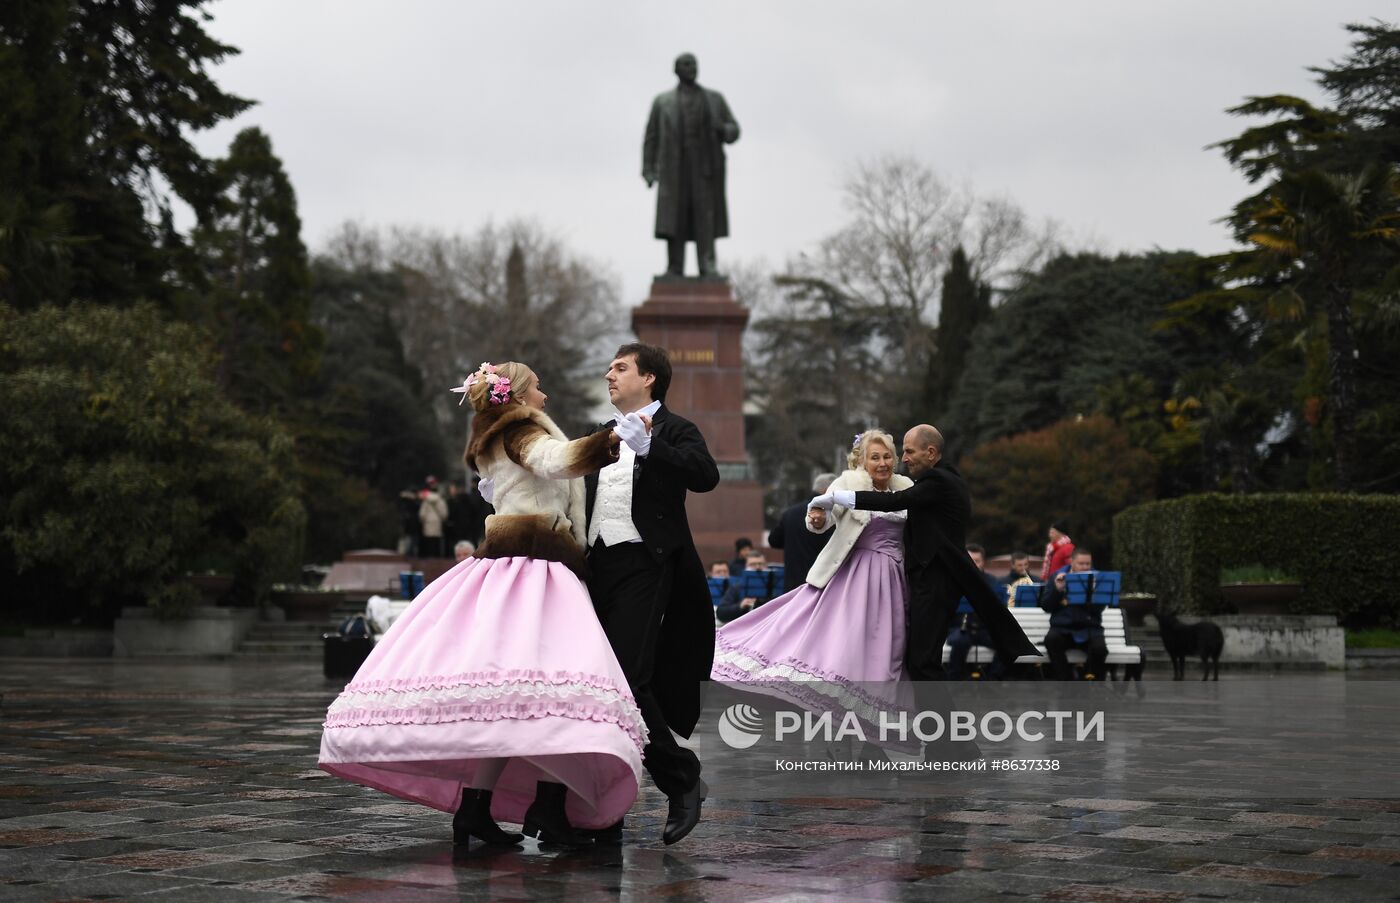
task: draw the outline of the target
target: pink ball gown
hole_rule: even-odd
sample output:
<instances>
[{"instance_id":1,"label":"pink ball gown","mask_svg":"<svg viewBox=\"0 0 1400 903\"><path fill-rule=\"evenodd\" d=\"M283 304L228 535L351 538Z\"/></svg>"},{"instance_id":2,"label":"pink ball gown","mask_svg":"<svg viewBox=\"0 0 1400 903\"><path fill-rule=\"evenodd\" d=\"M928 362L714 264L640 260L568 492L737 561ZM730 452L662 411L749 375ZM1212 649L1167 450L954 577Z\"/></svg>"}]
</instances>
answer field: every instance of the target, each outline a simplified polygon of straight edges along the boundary
<instances>
[{"instance_id":1,"label":"pink ball gown","mask_svg":"<svg viewBox=\"0 0 1400 903\"><path fill-rule=\"evenodd\" d=\"M330 706L324 726L319 766L333 775L448 812L454 811L482 759L506 757L510 760L495 787L491 811L498 820L519 824L535 795L537 780L567 785L566 813L574 827L601 828L619 821L636 799L646 727L581 581L565 564L527 557L467 558L428 586L380 640L351 682Z\"/></svg>"}]
</instances>

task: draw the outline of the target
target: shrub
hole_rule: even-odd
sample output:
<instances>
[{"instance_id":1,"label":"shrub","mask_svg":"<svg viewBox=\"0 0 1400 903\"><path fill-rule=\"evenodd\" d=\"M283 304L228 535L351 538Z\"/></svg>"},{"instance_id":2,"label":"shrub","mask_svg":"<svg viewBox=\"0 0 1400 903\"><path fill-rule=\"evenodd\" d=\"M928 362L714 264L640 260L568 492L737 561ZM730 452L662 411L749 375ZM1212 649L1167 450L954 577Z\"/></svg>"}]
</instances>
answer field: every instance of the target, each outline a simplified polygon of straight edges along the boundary
<instances>
[{"instance_id":1,"label":"shrub","mask_svg":"<svg viewBox=\"0 0 1400 903\"><path fill-rule=\"evenodd\" d=\"M291 477L292 442L273 422L247 415L221 394L213 377L216 361L194 328L165 321L149 306L124 309L75 306L42 308L22 315L0 306L0 503L0 570L41 573L103 612L133 601L147 601L165 615L180 615L196 597L176 579L185 569L227 566L235 576L233 594L243 602L261 601L275 577L296 569L305 517Z\"/></svg>"},{"instance_id":2,"label":"shrub","mask_svg":"<svg viewBox=\"0 0 1400 903\"><path fill-rule=\"evenodd\" d=\"M1389 531L1400 531L1400 496L1344 494L1277 494L1245 495L1205 494L1149 503L1123 511L1114 520L1115 563L1123 571L1126 588L1156 593L1166 608L1204 614L1225 612L1220 587L1222 570L1247 565L1285 571L1298 577L1304 590L1295 605L1297 613L1331 613L1353 628L1400 621L1400 586L1394 579L1400 571L1400 536Z\"/></svg>"},{"instance_id":3,"label":"shrub","mask_svg":"<svg viewBox=\"0 0 1400 903\"><path fill-rule=\"evenodd\" d=\"M1102 415L1061 421L1047 428L997 440L979 446L961 462L973 499L973 520L968 536L991 549L1007 552L1016 547L1039 553L1046 529L1055 520L1069 519L1071 536L1076 544L1094 551L1096 566L1109 567L1113 554L1109 544L1114 514L1153 495L1156 467L1148 452L1132 447L1124 430Z\"/></svg>"}]
</instances>

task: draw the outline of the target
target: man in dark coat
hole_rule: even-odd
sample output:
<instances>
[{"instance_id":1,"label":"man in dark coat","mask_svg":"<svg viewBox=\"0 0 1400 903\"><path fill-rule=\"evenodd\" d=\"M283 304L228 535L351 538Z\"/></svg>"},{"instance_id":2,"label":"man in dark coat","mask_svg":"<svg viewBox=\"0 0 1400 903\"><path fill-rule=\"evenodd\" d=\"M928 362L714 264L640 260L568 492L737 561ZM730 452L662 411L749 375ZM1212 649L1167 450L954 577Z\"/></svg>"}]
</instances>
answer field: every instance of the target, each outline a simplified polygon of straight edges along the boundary
<instances>
[{"instance_id":1,"label":"man in dark coat","mask_svg":"<svg viewBox=\"0 0 1400 903\"><path fill-rule=\"evenodd\" d=\"M694 55L687 53L676 58L674 70L680 82L674 90L660 94L654 99L644 138L642 175L648 186L659 183L654 234L668 242L668 276L682 276L686 241L695 241L701 277L718 276L715 259L715 239L729 235L725 189L725 158L723 144L736 142L741 132L721 93L697 85L698 64Z\"/></svg>"},{"instance_id":2,"label":"man in dark coat","mask_svg":"<svg viewBox=\"0 0 1400 903\"><path fill-rule=\"evenodd\" d=\"M896 493L841 490L812 500L811 506L829 509L833 503L856 509L887 511L908 510L904 533L905 561L909 595L909 624L906 649L906 671L913 681L943 680L942 649L960 597L966 597L991 638L993 648L1011 664L1021 655L1038 655L1038 650L1027 638L1003 600L996 595L965 552L966 527L971 515L970 492L957 469L943 461L944 437L933 427L924 423L909 430L904 437L902 458L915 485Z\"/></svg>"},{"instance_id":3,"label":"man in dark coat","mask_svg":"<svg viewBox=\"0 0 1400 903\"><path fill-rule=\"evenodd\" d=\"M1074 549L1069 563L1056 571L1040 590L1039 601L1041 608L1051 615L1049 628L1044 641L1054 680L1069 680L1071 674L1066 652L1072 648L1084 649L1088 655L1084 674L1102 679L1108 653L1102 625L1102 615L1105 605L1090 603L1070 605L1067 596L1066 573L1091 573L1093 569L1092 552L1080 546Z\"/></svg>"},{"instance_id":4,"label":"man in dark coat","mask_svg":"<svg viewBox=\"0 0 1400 903\"><path fill-rule=\"evenodd\" d=\"M789 592L804 583L811 567L831 536L833 531L817 533L806 529L807 505L804 501L793 505L784 510L776 527L768 535L768 546L784 551L784 592ZM813 493L824 494L836 477L833 473L822 473L812 483Z\"/></svg>"},{"instance_id":5,"label":"man in dark coat","mask_svg":"<svg viewBox=\"0 0 1400 903\"><path fill-rule=\"evenodd\" d=\"M697 755L676 743L671 731L689 737L699 719L701 683L709 678L714 653L714 612L703 568L688 527L685 504L686 492L709 492L719 484L718 468L695 424L661 406L672 375L666 350L637 342L620 347L605 378L618 417L598 429L614 429L623 441L617 462L587 477L589 589L598 615L650 731L642 762L671 805L663 836L666 845L679 841L695 827L706 792ZM620 839L620 823L599 838Z\"/></svg>"}]
</instances>

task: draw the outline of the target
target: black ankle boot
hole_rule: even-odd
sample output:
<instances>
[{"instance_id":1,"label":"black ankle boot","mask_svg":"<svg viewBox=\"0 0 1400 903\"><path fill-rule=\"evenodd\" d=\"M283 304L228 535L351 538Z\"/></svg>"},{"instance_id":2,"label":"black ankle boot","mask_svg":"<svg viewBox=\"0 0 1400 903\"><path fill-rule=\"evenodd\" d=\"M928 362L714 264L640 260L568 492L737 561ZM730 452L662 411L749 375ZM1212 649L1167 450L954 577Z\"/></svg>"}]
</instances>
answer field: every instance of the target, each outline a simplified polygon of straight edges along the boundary
<instances>
[{"instance_id":1,"label":"black ankle boot","mask_svg":"<svg viewBox=\"0 0 1400 903\"><path fill-rule=\"evenodd\" d=\"M475 837L488 844L509 846L519 844L523 839L523 834L503 831L492 818L490 812L492 791L463 787L461 803L453 818L453 830L454 844L466 845L471 837Z\"/></svg>"},{"instance_id":2,"label":"black ankle boot","mask_svg":"<svg viewBox=\"0 0 1400 903\"><path fill-rule=\"evenodd\" d=\"M566 785L541 781L537 785L537 795L525 814L523 830L527 836L536 838L542 843L581 847L590 845L592 839L569 824L565 811Z\"/></svg>"}]
</instances>

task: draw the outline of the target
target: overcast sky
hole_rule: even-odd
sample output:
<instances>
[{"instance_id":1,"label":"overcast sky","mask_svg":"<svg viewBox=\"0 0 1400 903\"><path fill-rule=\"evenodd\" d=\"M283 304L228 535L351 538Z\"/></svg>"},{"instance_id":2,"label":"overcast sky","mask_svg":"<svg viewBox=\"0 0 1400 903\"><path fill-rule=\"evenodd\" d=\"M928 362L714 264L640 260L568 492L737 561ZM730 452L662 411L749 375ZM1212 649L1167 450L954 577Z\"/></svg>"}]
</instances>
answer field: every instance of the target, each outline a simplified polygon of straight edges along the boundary
<instances>
[{"instance_id":1,"label":"overcast sky","mask_svg":"<svg viewBox=\"0 0 1400 903\"><path fill-rule=\"evenodd\" d=\"M1100 250L1190 249L1214 253L1230 245L1219 219L1244 194L1245 184L1208 145L1239 132L1244 124L1222 112L1248 95L1282 93L1319 97L1306 67L1341 58L1349 42L1341 24L1395 15L1393 5L1349 0L1175 0L1171 2L852 2L848 0L457 2L418 0L222 0L211 5L211 34L243 51L215 72L223 88L260 102L253 110L195 139L206 155L222 155L237 129L256 124L268 132L296 187L306 242L315 250L344 219L471 231L489 219L536 218L572 248L609 266L621 280L627 304L641 302L652 274L664 269L664 244L651 238L654 198L640 177L641 140L652 97L673 86L672 61L683 50L698 55L701 84L723 92L744 133L729 149L730 238L719 243L719 262L763 260L776 267L842 224L841 181L853 163L887 153L913 154L950 180L1015 199L1035 218L1051 217Z\"/></svg>"}]
</instances>

